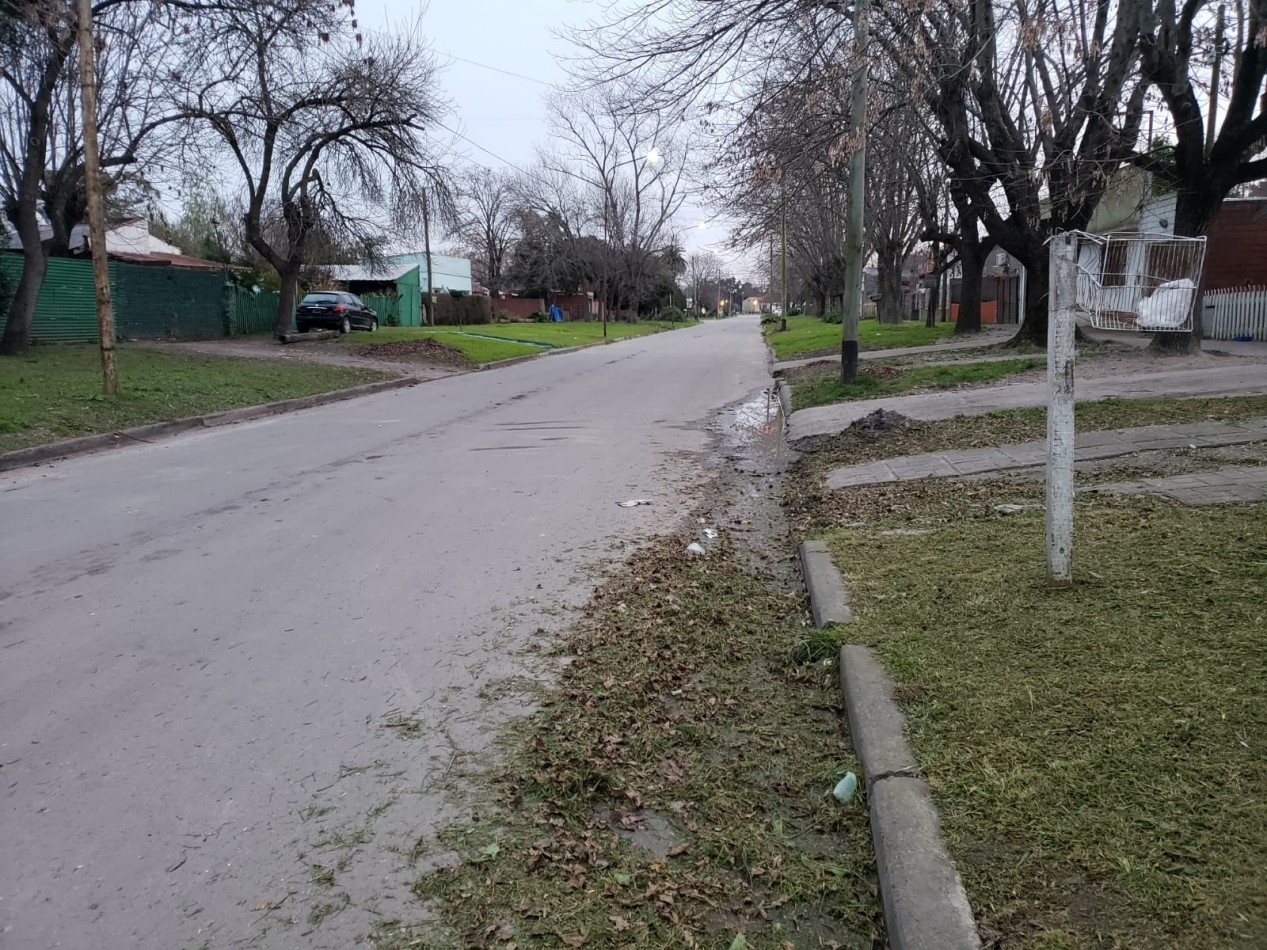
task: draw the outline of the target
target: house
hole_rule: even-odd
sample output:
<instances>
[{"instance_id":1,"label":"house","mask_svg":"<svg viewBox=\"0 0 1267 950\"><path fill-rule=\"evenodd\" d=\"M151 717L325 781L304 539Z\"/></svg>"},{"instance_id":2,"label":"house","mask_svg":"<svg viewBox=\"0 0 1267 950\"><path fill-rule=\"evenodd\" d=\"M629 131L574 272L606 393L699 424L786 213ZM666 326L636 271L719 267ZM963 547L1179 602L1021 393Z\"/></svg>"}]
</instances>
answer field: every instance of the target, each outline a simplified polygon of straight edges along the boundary
<instances>
[{"instance_id":1,"label":"house","mask_svg":"<svg viewBox=\"0 0 1267 950\"><path fill-rule=\"evenodd\" d=\"M231 265L183 254L180 248L161 240L150 232L148 220L143 217L133 216L110 221L106 230L106 248L110 258L129 262L211 270L223 270ZM72 255L86 257L91 253L87 224L79 224L72 229L68 243ZM16 234L10 236L8 246L10 250L22 250L22 241ZM52 227L41 226L41 238L45 241L52 239Z\"/></svg>"},{"instance_id":2,"label":"house","mask_svg":"<svg viewBox=\"0 0 1267 950\"><path fill-rule=\"evenodd\" d=\"M474 288L472 278L471 261L467 258L431 253L431 271L434 279L436 293L445 292L464 294L471 294ZM409 252L386 257L386 261L392 264L416 266L419 272L419 287L422 294L427 295L430 289L428 282L427 253L423 252Z\"/></svg>"}]
</instances>

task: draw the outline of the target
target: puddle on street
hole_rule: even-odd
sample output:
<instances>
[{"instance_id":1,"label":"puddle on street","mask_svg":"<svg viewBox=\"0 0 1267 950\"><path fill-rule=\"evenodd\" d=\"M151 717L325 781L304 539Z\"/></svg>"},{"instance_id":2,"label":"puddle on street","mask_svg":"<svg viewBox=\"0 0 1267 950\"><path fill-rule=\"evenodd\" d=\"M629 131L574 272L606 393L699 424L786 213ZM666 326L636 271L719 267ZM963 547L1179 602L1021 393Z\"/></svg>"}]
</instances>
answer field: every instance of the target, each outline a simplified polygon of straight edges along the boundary
<instances>
[{"instance_id":1,"label":"puddle on street","mask_svg":"<svg viewBox=\"0 0 1267 950\"><path fill-rule=\"evenodd\" d=\"M781 473L797 456L787 448L784 436L784 419L776 387L772 386L754 394L739 405L723 413L721 423L727 457L738 471L750 474L769 475Z\"/></svg>"}]
</instances>

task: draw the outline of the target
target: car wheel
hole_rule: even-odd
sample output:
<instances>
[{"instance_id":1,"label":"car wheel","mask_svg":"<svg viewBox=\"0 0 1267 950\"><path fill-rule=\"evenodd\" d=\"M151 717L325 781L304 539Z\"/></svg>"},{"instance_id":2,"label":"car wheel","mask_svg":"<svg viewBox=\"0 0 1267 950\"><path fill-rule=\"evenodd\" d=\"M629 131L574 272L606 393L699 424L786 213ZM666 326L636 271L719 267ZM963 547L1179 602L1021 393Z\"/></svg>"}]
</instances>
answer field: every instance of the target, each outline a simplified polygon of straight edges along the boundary
<instances>
[{"instance_id":1,"label":"car wheel","mask_svg":"<svg viewBox=\"0 0 1267 950\"><path fill-rule=\"evenodd\" d=\"M376 318L372 318L369 324L368 329L369 332L376 332L378 328L378 322Z\"/></svg>"},{"instance_id":2,"label":"car wheel","mask_svg":"<svg viewBox=\"0 0 1267 950\"><path fill-rule=\"evenodd\" d=\"M351 332L351 322L349 318L345 316L342 320L339 330L340 334L347 334Z\"/></svg>"},{"instance_id":3,"label":"car wheel","mask_svg":"<svg viewBox=\"0 0 1267 950\"><path fill-rule=\"evenodd\" d=\"M308 325L300 323L296 323L296 329L299 334L304 334L310 331Z\"/></svg>"}]
</instances>

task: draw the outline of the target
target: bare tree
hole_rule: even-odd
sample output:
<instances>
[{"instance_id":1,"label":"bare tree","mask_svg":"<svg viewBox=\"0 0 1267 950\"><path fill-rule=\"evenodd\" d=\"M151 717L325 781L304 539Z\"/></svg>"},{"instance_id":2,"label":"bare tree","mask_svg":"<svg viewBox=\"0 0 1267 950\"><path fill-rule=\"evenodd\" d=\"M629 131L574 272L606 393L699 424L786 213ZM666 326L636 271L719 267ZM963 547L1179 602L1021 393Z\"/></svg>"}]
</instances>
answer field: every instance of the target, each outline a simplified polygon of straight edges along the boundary
<instances>
[{"instance_id":1,"label":"bare tree","mask_svg":"<svg viewBox=\"0 0 1267 950\"><path fill-rule=\"evenodd\" d=\"M551 121L556 133L552 150L542 154L542 166L555 173L569 176L582 183L587 201L597 210L588 220L608 253L603 267L604 313L610 302L635 315L654 268L654 258L676 242L674 219L686 196L684 149L679 147L675 126L661 112L626 108L621 97L610 91L558 95L550 102Z\"/></svg>"},{"instance_id":2,"label":"bare tree","mask_svg":"<svg viewBox=\"0 0 1267 950\"><path fill-rule=\"evenodd\" d=\"M457 187L458 206L456 227L459 238L476 257L478 276L495 298L503 288L503 278L510 248L516 238L520 209L515 178L511 174L483 169L474 169L461 177Z\"/></svg>"},{"instance_id":3,"label":"bare tree","mask_svg":"<svg viewBox=\"0 0 1267 950\"><path fill-rule=\"evenodd\" d=\"M247 195L244 223L247 240L279 274L278 335L289 332L298 279L310 240L321 231L370 260L381 250L387 225L396 233L416 233L422 225L422 202L448 196L446 176L431 160L425 135L444 113L435 91L435 65L416 28L389 36L353 34L355 19L349 26L315 8L293 7L226 11L213 34L202 37L205 65L187 81L179 110L206 155L226 151L245 183ZM280 221L280 228L268 229L271 215Z\"/></svg>"},{"instance_id":4,"label":"bare tree","mask_svg":"<svg viewBox=\"0 0 1267 950\"><path fill-rule=\"evenodd\" d=\"M919 204L916 180L906 156L919 146L921 132L910 109L898 108L888 112L873 128L869 143L871 172L867 175L866 226L870 244L875 255L879 281L878 320L882 323L899 323L905 318L902 306L904 293L903 276L906 263L918 242L919 228Z\"/></svg>"},{"instance_id":5,"label":"bare tree","mask_svg":"<svg viewBox=\"0 0 1267 950\"><path fill-rule=\"evenodd\" d=\"M73 5L55 0L34 0L6 17L0 35L0 191L5 215L23 245L23 271L10 305L0 352L11 354L25 351L49 253L66 254L74 226L82 222L86 207L78 91L78 68L74 57L76 21ZM115 170L107 185L113 192L132 175L143 146L150 146L149 159L154 159L153 133L167 121L160 102L157 82L177 17L157 6L102 0L92 8L100 45L98 69L100 143L103 168ZM52 237L42 240L41 215L47 220Z\"/></svg>"}]
</instances>

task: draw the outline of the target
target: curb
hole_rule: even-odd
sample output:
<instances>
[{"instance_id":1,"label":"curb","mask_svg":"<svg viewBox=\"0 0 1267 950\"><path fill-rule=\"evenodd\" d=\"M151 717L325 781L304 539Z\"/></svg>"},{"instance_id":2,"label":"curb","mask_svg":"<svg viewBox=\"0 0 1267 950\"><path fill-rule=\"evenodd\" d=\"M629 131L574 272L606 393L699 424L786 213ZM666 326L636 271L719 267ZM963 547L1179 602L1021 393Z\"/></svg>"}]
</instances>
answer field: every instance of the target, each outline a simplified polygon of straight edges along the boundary
<instances>
[{"instance_id":1,"label":"curb","mask_svg":"<svg viewBox=\"0 0 1267 950\"><path fill-rule=\"evenodd\" d=\"M792 402L790 385L784 379L779 378L777 382L778 394L785 427L792 413Z\"/></svg>"},{"instance_id":2,"label":"curb","mask_svg":"<svg viewBox=\"0 0 1267 950\"><path fill-rule=\"evenodd\" d=\"M231 424L270 415L281 414L416 385L423 381L415 377L401 377L333 391L258 405L235 408L183 419L149 424L0 453L0 472L48 461L99 451L131 442L150 442L193 430Z\"/></svg>"},{"instance_id":3,"label":"curb","mask_svg":"<svg viewBox=\"0 0 1267 950\"><path fill-rule=\"evenodd\" d=\"M815 626L820 629L834 624L851 622L853 616L848 604L848 593L834 564L825 541L805 541L799 549L805 585L810 597L812 614Z\"/></svg>"},{"instance_id":4,"label":"curb","mask_svg":"<svg viewBox=\"0 0 1267 950\"><path fill-rule=\"evenodd\" d=\"M867 646L846 644L840 651L841 684L851 738L865 776L871 831L890 950L979 950L981 944L970 905L957 872L941 838L937 813L927 784L919 775L917 763L905 738L904 717L893 697L893 683Z\"/></svg>"},{"instance_id":5,"label":"curb","mask_svg":"<svg viewBox=\"0 0 1267 950\"><path fill-rule=\"evenodd\" d=\"M981 944L971 909L958 874L942 840L937 810L905 735L905 717L893 697L894 684L869 647L853 644L842 646L839 654L841 686L851 740L863 771L870 826L890 950L980 950ZM847 591L824 542L810 541L801 544L800 555L816 628L852 620Z\"/></svg>"}]
</instances>

